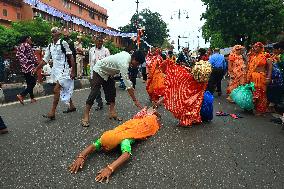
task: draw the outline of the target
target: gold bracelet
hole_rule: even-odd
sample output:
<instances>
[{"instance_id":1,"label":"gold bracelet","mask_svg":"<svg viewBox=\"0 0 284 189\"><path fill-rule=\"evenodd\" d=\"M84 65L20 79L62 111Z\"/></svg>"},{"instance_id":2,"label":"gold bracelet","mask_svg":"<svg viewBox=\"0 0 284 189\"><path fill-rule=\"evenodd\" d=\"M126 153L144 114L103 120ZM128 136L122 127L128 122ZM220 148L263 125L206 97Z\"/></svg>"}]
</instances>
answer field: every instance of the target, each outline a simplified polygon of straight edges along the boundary
<instances>
[{"instance_id":1,"label":"gold bracelet","mask_svg":"<svg viewBox=\"0 0 284 189\"><path fill-rule=\"evenodd\" d=\"M86 157L81 154L79 154L77 158L84 158L82 159L86 160Z\"/></svg>"},{"instance_id":2,"label":"gold bracelet","mask_svg":"<svg viewBox=\"0 0 284 189\"><path fill-rule=\"evenodd\" d=\"M108 166L106 167L110 169L113 174L114 170L110 165L106 165Z\"/></svg>"}]
</instances>

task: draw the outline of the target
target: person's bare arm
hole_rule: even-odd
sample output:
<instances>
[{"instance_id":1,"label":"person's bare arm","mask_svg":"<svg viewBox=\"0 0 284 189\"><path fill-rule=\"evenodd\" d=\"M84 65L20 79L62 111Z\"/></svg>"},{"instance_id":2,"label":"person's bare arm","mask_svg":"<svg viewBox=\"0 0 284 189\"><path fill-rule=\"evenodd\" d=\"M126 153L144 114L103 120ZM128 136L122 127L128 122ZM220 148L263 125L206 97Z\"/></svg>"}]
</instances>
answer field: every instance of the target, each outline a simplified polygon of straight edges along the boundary
<instances>
[{"instance_id":1,"label":"person's bare arm","mask_svg":"<svg viewBox=\"0 0 284 189\"><path fill-rule=\"evenodd\" d=\"M272 69L273 65L272 67L272 61L273 60L269 59L267 61L267 79L266 77L267 83L270 83L271 81Z\"/></svg>"},{"instance_id":2,"label":"person's bare arm","mask_svg":"<svg viewBox=\"0 0 284 189\"><path fill-rule=\"evenodd\" d=\"M157 102L153 102L153 108L156 109L164 103L164 97L160 98Z\"/></svg>"},{"instance_id":3,"label":"person's bare arm","mask_svg":"<svg viewBox=\"0 0 284 189\"><path fill-rule=\"evenodd\" d=\"M129 95L137 107L141 109L144 108L142 106L136 98L135 93L133 88L128 88L130 89L127 89Z\"/></svg>"},{"instance_id":4,"label":"person's bare arm","mask_svg":"<svg viewBox=\"0 0 284 189\"><path fill-rule=\"evenodd\" d=\"M71 79L74 79L75 77L75 65L74 58L72 54L68 54L67 57L70 61L71 65L71 71L70 75Z\"/></svg>"},{"instance_id":5,"label":"person's bare arm","mask_svg":"<svg viewBox=\"0 0 284 189\"><path fill-rule=\"evenodd\" d=\"M82 169L85 161L88 155L92 153L96 150L96 147L92 144L90 145L83 150L77 157L74 161L69 167L69 171L76 174L80 168L81 169Z\"/></svg>"},{"instance_id":6,"label":"person's bare arm","mask_svg":"<svg viewBox=\"0 0 284 189\"><path fill-rule=\"evenodd\" d=\"M42 60L38 66L32 71L32 74L38 73L36 72L43 67L46 63L46 62Z\"/></svg>"},{"instance_id":7,"label":"person's bare arm","mask_svg":"<svg viewBox=\"0 0 284 189\"><path fill-rule=\"evenodd\" d=\"M99 171L97 177L94 179L98 182L100 182L102 183L105 179L107 183L109 182L109 178L114 171L115 171L129 159L131 155L127 152L124 153L116 160L112 163L101 170Z\"/></svg>"}]
</instances>

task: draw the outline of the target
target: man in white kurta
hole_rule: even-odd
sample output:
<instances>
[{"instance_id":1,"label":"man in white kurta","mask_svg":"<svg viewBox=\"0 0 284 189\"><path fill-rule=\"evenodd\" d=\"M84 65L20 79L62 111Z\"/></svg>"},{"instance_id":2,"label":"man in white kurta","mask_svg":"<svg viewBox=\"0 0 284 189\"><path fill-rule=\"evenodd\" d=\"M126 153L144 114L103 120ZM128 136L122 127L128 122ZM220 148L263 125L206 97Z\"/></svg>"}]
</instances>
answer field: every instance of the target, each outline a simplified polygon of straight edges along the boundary
<instances>
[{"instance_id":1,"label":"man in white kurta","mask_svg":"<svg viewBox=\"0 0 284 189\"><path fill-rule=\"evenodd\" d=\"M68 43L60 38L61 33L59 28L55 27L51 29L52 37L52 42L47 48L42 62L37 67L34 72L41 68L45 64L46 64L51 58L53 62L53 66L50 74L51 78L56 84L54 88L54 97L52 109L50 111L47 115L43 116L52 120L55 119L55 115L57 106L60 98L63 103L69 104L69 108L63 113L67 113L77 111L71 99L73 93L74 87L74 60L72 54L72 52L69 47ZM67 61L69 58L71 66L71 68ZM64 53L62 48L66 49Z\"/></svg>"},{"instance_id":2,"label":"man in white kurta","mask_svg":"<svg viewBox=\"0 0 284 189\"><path fill-rule=\"evenodd\" d=\"M131 56L128 52L122 51L122 52L109 56L98 61L96 63L93 67L93 76L90 82L91 84L91 91L87 100L84 115L82 121L82 126L87 127L89 126L90 110L92 106L95 99L99 93L102 86L104 91L106 100L110 105L109 112L109 118L121 121L121 117L119 119L115 110L115 99L116 95L115 82L113 78L114 75L121 73L121 75L124 80L129 94L132 99L137 107L142 108L141 104L138 101L135 96L131 81L129 80L128 73L128 69L131 65L131 67L136 68L144 62L145 57L141 51L136 51Z\"/></svg>"},{"instance_id":3,"label":"man in white kurta","mask_svg":"<svg viewBox=\"0 0 284 189\"><path fill-rule=\"evenodd\" d=\"M90 74L92 80L93 74L93 68L97 61L98 61L108 56L110 56L110 53L108 49L103 46L103 38L101 37L99 37L95 39L94 38L95 46L90 49L89 52L89 60L91 73ZM98 107L94 110L101 110L103 107L103 103L101 95L101 93L100 91L97 97L96 96L96 101L98 105Z\"/></svg>"}]
</instances>

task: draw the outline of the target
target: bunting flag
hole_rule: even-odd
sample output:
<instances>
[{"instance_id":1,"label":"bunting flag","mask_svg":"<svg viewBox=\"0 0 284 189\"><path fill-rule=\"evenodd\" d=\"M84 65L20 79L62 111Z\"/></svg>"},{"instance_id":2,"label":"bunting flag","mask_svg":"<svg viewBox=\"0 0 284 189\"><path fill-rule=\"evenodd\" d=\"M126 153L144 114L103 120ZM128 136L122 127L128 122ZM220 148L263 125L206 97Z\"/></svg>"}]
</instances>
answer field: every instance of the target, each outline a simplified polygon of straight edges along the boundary
<instances>
[{"instance_id":1,"label":"bunting flag","mask_svg":"<svg viewBox=\"0 0 284 189\"><path fill-rule=\"evenodd\" d=\"M74 24L81 25L97 32L101 32L111 36L130 37L128 38L135 37L138 35L135 33L122 33L107 29L105 29L103 28L88 22L84 20L64 13L38 0L24 0L25 3L30 5L34 8L47 13L55 17L61 18L62 19L68 22L73 22Z\"/></svg>"}]
</instances>

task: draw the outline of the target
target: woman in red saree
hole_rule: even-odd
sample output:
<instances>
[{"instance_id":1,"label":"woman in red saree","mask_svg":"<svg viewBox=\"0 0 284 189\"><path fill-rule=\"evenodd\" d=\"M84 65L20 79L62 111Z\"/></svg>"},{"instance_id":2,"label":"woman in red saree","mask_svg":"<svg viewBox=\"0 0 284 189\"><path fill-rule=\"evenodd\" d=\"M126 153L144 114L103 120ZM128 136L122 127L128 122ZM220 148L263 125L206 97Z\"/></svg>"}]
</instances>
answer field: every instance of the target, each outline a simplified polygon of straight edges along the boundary
<instances>
[{"instance_id":1,"label":"woman in red saree","mask_svg":"<svg viewBox=\"0 0 284 189\"><path fill-rule=\"evenodd\" d=\"M244 47L240 45L235 45L237 46L234 46L229 56L228 71L228 72L230 76L230 80L228 84L227 90L227 94L230 95L233 90L239 86L245 84L246 82L246 67L244 61L244 59L241 53L241 52ZM229 102L233 102L229 95L227 99Z\"/></svg>"},{"instance_id":2,"label":"woman in red saree","mask_svg":"<svg viewBox=\"0 0 284 189\"><path fill-rule=\"evenodd\" d=\"M155 103L156 102L164 95L165 86L164 81L164 73L162 72L162 68L163 60L161 56L160 55L160 50L156 50L155 54L154 55L150 54L147 57L147 62L146 66L148 75L147 78L147 80L146 89L149 95L151 101Z\"/></svg>"},{"instance_id":3,"label":"woman in red saree","mask_svg":"<svg viewBox=\"0 0 284 189\"><path fill-rule=\"evenodd\" d=\"M178 65L168 60L166 63L166 68L165 87L166 85L164 96L164 104L166 109L168 110L180 121L179 126L190 126L193 124L200 123L202 122L200 112L203 100L205 90L207 86L207 82L197 82L194 78L190 72L188 68L184 67L185 66Z\"/></svg>"},{"instance_id":4,"label":"woman in red saree","mask_svg":"<svg viewBox=\"0 0 284 189\"><path fill-rule=\"evenodd\" d=\"M256 113L257 115L261 115L265 113L266 113L268 106L268 102L266 94L267 86L267 84L269 84L271 80L272 66L272 62L267 53L264 52L264 46L262 43L258 42L253 47L254 52L250 57L248 65L247 80L247 82L253 82L255 85L256 92L255 90L254 94Z\"/></svg>"}]
</instances>

